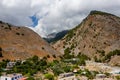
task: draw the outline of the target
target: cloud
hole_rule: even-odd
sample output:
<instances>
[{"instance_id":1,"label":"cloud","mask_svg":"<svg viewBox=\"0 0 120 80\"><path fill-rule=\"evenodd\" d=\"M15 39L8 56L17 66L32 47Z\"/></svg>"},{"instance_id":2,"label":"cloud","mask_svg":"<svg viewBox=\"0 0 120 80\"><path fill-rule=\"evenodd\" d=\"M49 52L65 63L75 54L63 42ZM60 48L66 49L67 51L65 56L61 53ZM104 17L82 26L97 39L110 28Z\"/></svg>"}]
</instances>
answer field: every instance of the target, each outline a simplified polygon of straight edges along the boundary
<instances>
[{"instance_id":1,"label":"cloud","mask_svg":"<svg viewBox=\"0 0 120 80\"><path fill-rule=\"evenodd\" d=\"M0 7L0 20L10 23L15 25L28 26L42 36L45 36L50 33L55 32L62 31L60 30L70 29L74 27L79 24L82 20L83 19L88 15L91 10L98 10L112 13L117 15L120 16L120 10L119 12L120 4L120 0L1 0ZM32 25L36 27L34 27L30 26ZM32 18L32 19L30 18L31 16Z\"/></svg>"}]
</instances>

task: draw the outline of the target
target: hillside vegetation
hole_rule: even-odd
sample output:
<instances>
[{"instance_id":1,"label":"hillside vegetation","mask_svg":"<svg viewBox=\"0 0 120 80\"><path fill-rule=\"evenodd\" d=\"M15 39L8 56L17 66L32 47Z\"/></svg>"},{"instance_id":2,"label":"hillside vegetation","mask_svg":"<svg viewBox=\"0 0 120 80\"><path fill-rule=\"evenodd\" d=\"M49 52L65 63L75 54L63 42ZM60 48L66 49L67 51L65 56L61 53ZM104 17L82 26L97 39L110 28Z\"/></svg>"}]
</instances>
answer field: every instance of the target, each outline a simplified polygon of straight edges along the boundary
<instances>
[{"instance_id":1,"label":"hillside vegetation","mask_svg":"<svg viewBox=\"0 0 120 80\"><path fill-rule=\"evenodd\" d=\"M76 55L80 53L84 54L91 58L95 60L97 57L98 61L101 57L106 55L106 57L108 53L117 49L120 50L120 30L120 18L112 14L104 12L98 11L91 11L89 15L77 26L73 29L69 31L67 35L62 39L58 41L54 44L53 45L54 48L59 51L60 51L63 55L67 48L68 50L69 48L69 53L72 54ZM113 57L109 60L110 64L118 64L120 65L119 59L120 57L119 55ZM113 63L114 62L116 63Z\"/></svg>"}]
</instances>

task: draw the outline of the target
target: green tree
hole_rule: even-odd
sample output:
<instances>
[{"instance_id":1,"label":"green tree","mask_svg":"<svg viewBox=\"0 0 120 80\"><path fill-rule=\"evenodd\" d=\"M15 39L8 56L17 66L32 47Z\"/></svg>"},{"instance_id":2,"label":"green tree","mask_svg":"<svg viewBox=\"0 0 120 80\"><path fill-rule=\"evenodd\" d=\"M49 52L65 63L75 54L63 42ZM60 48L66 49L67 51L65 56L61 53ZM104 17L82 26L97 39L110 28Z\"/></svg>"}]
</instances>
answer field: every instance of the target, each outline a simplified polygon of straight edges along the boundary
<instances>
[{"instance_id":1,"label":"green tree","mask_svg":"<svg viewBox=\"0 0 120 80\"><path fill-rule=\"evenodd\" d=\"M0 57L3 57L2 52L2 48L0 46Z\"/></svg>"},{"instance_id":2,"label":"green tree","mask_svg":"<svg viewBox=\"0 0 120 80\"><path fill-rule=\"evenodd\" d=\"M47 73L46 75L45 73L45 78L49 80L54 80L54 76L51 74Z\"/></svg>"},{"instance_id":3,"label":"green tree","mask_svg":"<svg viewBox=\"0 0 120 80\"><path fill-rule=\"evenodd\" d=\"M3 57L1 50L0 52L0 57Z\"/></svg>"},{"instance_id":4,"label":"green tree","mask_svg":"<svg viewBox=\"0 0 120 80\"><path fill-rule=\"evenodd\" d=\"M38 56L34 55L36 56L33 56L32 60L35 62L39 61L38 60Z\"/></svg>"},{"instance_id":5,"label":"green tree","mask_svg":"<svg viewBox=\"0 0 120 80\"><path fill-rule=\"evenodd\" d=\"M27 78L27 80L36 80L32 77L28 77L30 78Z\"/></svg>"}]
</instances>

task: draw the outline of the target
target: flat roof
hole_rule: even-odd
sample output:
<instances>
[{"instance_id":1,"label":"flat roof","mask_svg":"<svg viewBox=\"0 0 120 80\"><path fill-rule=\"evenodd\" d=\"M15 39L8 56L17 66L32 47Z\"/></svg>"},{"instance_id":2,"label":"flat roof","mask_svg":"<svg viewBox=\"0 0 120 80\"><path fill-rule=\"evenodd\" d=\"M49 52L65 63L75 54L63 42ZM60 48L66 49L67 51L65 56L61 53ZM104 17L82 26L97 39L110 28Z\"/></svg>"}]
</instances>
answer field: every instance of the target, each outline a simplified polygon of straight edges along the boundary
<instances>
[{"instance_id":1,"label":"flat roof","mask_svg":"<svg viewBox=\"0 0 120 80\"><path fill-rule=\"evenodd\" d=\"M12 74L2 75L4 77L14 77L22 75L23 74L16 73L18 74L14 73L16 74Z\"/></svg>"}]
</instances>

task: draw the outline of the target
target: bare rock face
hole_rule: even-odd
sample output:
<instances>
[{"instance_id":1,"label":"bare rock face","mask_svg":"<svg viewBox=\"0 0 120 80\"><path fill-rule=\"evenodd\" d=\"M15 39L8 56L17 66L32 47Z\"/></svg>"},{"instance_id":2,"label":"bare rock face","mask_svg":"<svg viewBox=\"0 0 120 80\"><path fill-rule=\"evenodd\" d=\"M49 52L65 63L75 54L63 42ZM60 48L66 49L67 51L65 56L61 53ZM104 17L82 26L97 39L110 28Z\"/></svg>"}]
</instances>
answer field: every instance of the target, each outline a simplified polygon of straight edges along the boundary
<instances>
[{"instance_id":1,"label":"bare rock face","mask_svg":"<svg viewBox=\"0 0 120 80\"><path fill-rule=\"evenodd\" d=\"M108 13L97 11L92 11L82 22L81 24L80 24L75 28L68 32L68 33L65 37L54 44L53 47L57 50L64 54L64 50L67 48L69 48L71 53L74 53L76 55L80 53L86 54L88 56L92 58L97 57L97 58L101 58L101 53L105 53L105 54L109 53L109 52L117 49L120 50L120 18L114 15ZM111 62L113 62L117 60L116 57L114 60L113 58ZM119 63L120 63L119 59L117 62L119 61Z\"/></svg>"},{"instance_id":2,"label":"bare rock face","mask_svg":"<svg viewBox=\"0 0 120 80\"><path fill-rule=\"evenodd\" d=\"M59 57L59 53L56 51L46 42L36 33L30 29L26 27L19 27L11 25L6 23L0 22L0 46L2 49L2 56L4 57L0 57L1 61L3 59L8 59L12 60L19 59L25 59L30 57L34 55L36 55L40 57L45 57L49 55L50 56L49 59L53 59L53 55L57 57L58 55Z\"/></svg>"}]
</instances>

